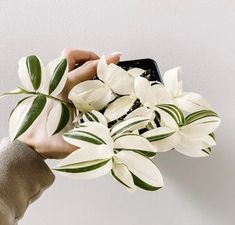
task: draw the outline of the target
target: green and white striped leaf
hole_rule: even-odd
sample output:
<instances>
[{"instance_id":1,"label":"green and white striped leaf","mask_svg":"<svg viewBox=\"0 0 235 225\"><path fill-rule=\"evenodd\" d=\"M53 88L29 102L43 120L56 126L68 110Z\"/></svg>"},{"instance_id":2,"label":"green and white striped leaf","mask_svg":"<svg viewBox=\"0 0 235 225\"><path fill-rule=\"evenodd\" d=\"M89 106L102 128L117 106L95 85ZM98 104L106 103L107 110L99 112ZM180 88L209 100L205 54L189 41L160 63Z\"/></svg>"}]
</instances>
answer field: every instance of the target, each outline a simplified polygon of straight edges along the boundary
<instances>
[{"instance_id":1,"label":"green and white striped leaf","mask_svg":"<svg viewBox=\"0 0 235 225\"><path fill-rule=\"evenodd\" d=\"M106 126L107 126L107 120L103 114L98 111L94 110L92 110L92 111L84 113L82 117L82 119L86 122L97 122L101 123Z\"/></svg>"},{"instance_id":2,"label":"green and white striped leaf","mask_svg":"<svg viewBox=\"0 0 235 225\"><path fill-rule=\"evenodd\" d=\"M34 55L29 55L31 56L24 57L19 60L18 65L19 66L18 69L19 78L24 88L28 91L40 91L43 86L45 83L46 76L45 75L45 69L43 64L39 57L38 57Z\"/></svg>"},{"instance_id":3,"label":"green and white striped leaf","mask_svg":"<svg viewBox=\"0 0 235 225\"><path fill-rule=\"evenodd\" d=\"M56 103L53 107L49 113L47 120L47 132L49 136L51 136L60 132L67 124L70 118L70 113L68 107L63 103Z\"/></svg>"},{"instance_id":4,"label":"green and white striped leaf","mask_svg":"<svg viewBox=\"0 0 235 225\"><path fill-rule=\"evenodd\" d=\"M105 117L107 118L109 122L112 121L113 121L125 115L130 109L133 105L136 99L128 95L129 96L123 96L117 99L111 103L109 104L104 113Z\"/></svg>"},{"instance_id":5,"label":"green and white striped leaf","mask_svg":"<svg viewBox=\"0 0 235 225\"><path fill-rule=\"evenodd\" d=\"M220 119L216 113L212 111L208 110L203 110L192 113L185 118L185 126L181 128L181 132L186 136L188 136L194 138L198 138L203 137L215 131L219 125L220 123Z\"/></svg>"},{"instance_id":6,"label":"green and white striped leaf","mask_svg":"<svg viewBox=\"0 0 235 225\"><path fill-rule=\"evenodd\" d=\"M73 152L67 157L54 167L54 171L55 170L61 173L66 176L70 176L71 178L80 179L89 179L98 177L102 176L106 174L111 171L112 165L112 161L111 159L113 155L113 151L105 146L101 146L94 148L92 147L84 149L80 149Z\"/></svg>"},{"instance_id":7,"label":"green and white striped leaf","mask_svg":"<svg viewBox=\"0 0 235 225\"><path fill-rule=\"evenodd\" d=\"M158 113L160 114L161 122L162 126L166 126L175 129L183 125L184 123L184 116L182 112L177 106L170 104L162 104L164 105L159 105L155 108Z\"/></svg>"},{"instance_id":8,"label":"green and white striped leaf","mask_svg":"<svg viewBox=\"0 0 235 225\"><path fill-rule=\"evenodd\" d=\"M81 148L86 148L92 146L95 148L100 145L107 145L111 147L109 148L113 148L113 141L110 135L109 130L107 127L100 123L94 122L86 122L79 125L81 126L72 130L71 130L63 135L64 140L71 144Z\"/></svg>"},{"instance_id":9,"label":"green and white striped leaf","mask_svg":"<svg viewBox=\"0 0 235 225\"><path fill-rule=\"evenodd\" d=\"M158 190L160 188L164 185L161 173L160 172L156 166L151 160L144 156L138 153L131 151L121 151L115 155L114 159L116 163L121 163L125 165L131 173L133 178L134 184L140 188L145 190L152 191Z\"/></svg>"},{"instance_id":10,"label":"green and white striped leaf","mask_svg":"<svg viewBox=\"0 0 235 225\"><path fill-rule=\"evenodd\" d=\"M141 135L144 137L149 141L150 141L154 148L156 148L158 152L163 152L171 150L176 147L180 140L180 135L173 129L166 127L160 127L153 129L146 132Z\"/></svg>"},{"instance_id":11,"label":"green and white striped leaf","mask_svg":"<svg viewBox=\"0 0 235 225\"><path fill-rule=\"evenodd\" d=\"M67 80L68 66L67 59L65 58L57 58L49 63L46 68L48 74L50 78L49 84L48 91L49 94L55 96L59 94L63 89Z\"/></svg>"},{"instance_id":12,"label":"green and white striped leaf","mask_svg":"<svg viewBox=\"0 0 235 225\"><path fill-rule=\"evenodd\" d=\"M210 155L211 151L210 147L211 147L217 144L216 143L211 135L207 135L201 138L192 138L182 135L180 143L175 147L176 151L180 152L180 153L190 157L205 157Z\"/></svg>"},{"instance_id":13,"label":"green and white striped leaf","mask_svg":"<svg viewBox=\"0 0 235 225\"><path fill-rule=\"evenodd\" d=\"M117 124L112 127L111 132L112 137L114 137L128 131L133 131L139 129L145 128L149 121L149 119L145 117L134 117L126 120L124 120Z\"/></svg>"},{"instance_id":14,"label":"green and white striped leaf","mask_svg":"<svg viewBox=\"0 0 235 225\"><path fill-rule=\"evenodd\" d=\"M214 117L218 117L218 115L214 112L210 110L200 110L188 115L185 119L185 125L190 125L188 124L196 123L200 122L200 120L208 117L212 118Z\"/></svg>"},{"instance_id":15,"label":"green and white striped leaf","mask_svg":"<svg viewBox=\"0 0 235 225\"><path fill-rule=\"evenodd\" d=\"M136 186L135 186L131 172L129 171L127 166L123 164L117 163L114 162L113 165L111 172L114 178L123 185L129 189L134 190L132 191L136 190Z\"/></svg>"},{"instance_id":16,"label":"green and white striped leaf","mask_svg":"<svg viewBox=\"0 0 235 225\"><path fill-rule=\"evenodd\" d=\"M34 96L26 98L18 104L18 106L11 112L9 120L9 136L12 141L16 139L24 133L34 122L42 112L46 104L47 100L45 96L43 95L37 95L39 96Z\"/></svg>"},{"instance_id":17,"label":"green and white striped leaf","mask_svg":"<svg viewBox=\"0 0 235 225\"><path fill-rule=\"evenodd\" d=\"M124 134L117 137L114 142L114 149L119 151L124 150L139 152L144 153L142 154L149 153L153 153L157 152L157 149L153 147L149 141L145 138L139 135L131 134Z\"/></svg>"}]
</instances>

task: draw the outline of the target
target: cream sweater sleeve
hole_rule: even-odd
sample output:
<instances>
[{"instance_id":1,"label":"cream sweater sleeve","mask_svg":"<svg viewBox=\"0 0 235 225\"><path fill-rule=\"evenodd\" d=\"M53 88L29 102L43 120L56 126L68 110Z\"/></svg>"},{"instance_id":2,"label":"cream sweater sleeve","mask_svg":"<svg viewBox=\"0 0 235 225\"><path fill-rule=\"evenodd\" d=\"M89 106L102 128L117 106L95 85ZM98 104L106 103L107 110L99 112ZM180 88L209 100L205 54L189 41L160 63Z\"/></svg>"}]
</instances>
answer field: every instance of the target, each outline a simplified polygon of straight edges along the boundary
<instances>
[{"instance_id":1,"label":"cream sweater sleeve","mask_svg":"<svg viewBox=\"0 0 235 225\"><path fill-rule=\"evenodd\" d=\"M0 225L15 225L19 219L23 216L29 204L33 201L40 196L41 193L53 183L54 179L54 175L38 153L20 141L17 140L12 143L10 143L4 147L0 151Z\"/></svg>"}]
</instances>

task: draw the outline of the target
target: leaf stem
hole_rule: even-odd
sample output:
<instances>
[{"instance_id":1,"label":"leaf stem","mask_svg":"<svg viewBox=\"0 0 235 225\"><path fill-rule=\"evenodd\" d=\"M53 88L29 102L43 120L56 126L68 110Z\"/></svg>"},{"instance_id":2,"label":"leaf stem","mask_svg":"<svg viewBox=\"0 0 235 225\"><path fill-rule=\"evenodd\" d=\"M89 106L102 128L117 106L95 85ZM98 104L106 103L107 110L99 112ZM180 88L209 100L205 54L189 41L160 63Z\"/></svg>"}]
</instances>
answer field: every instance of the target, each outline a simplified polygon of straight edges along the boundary
<instances>
[{"instance_id":1,"label":"leaf stem","mask_svg":"<svg viewBox=\"0 0 235 225\"><path fill-rule=\"evenodd\" d=\"M62 103L68 105L66 106L74 107L74 106L73 104L69 102L58 98L50 95L39 92L30 92L19 87L22 91L22 95L23 93L27 94L38 95L42 95L46 97Z\"/></svg>"}]
</instances>

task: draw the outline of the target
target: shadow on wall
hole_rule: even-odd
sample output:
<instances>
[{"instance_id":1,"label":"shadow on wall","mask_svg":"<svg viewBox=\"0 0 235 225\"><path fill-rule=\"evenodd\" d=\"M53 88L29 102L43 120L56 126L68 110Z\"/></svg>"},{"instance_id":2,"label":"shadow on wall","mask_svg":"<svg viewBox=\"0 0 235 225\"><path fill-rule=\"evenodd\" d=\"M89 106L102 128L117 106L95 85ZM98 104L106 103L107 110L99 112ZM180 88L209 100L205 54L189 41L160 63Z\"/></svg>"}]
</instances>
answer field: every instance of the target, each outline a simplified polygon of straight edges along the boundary
<instances>
[{"instance_id":1,"label":"shadow on wall","mask_svg":"<svg viewBox=\"0 0 235 225\"><path fill-rule=\"evenodd\" d=\"M210 157L202 158L190 158L173 151L166 153L162 153L158 160L159 167L167 178L173 182L183 194L197 208L202 212L203 216L210 217L208 218L218 224L223 224L227 221L226 225L234 224L235 218L235 195L231 196L231 193L234 193L234 188L231 184L231 178L235 178L235 172L233 167L232 169L232 164L229 164L228 151L234 150L228 140L233 140L226 136L226 139L221 138L217 140L218 145L212 149L212 154ZM220 136L219 132L218 136L222 137L222 131ZM226 151L226 154L222 153ZM217 222L221 221L221 223Z\"/></svg>"}]
</instances>

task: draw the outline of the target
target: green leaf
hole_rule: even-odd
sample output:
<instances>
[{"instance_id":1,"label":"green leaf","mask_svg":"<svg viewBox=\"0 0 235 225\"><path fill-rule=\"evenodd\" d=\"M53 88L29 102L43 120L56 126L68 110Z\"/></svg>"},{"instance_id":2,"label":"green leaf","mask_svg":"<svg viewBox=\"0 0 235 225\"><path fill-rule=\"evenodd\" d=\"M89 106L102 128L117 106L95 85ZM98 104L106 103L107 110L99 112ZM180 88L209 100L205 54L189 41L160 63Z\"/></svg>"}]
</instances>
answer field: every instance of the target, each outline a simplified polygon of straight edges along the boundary
<instances>
[{"instance_id":1,"label":"green leaf","mask_svg":"<svg viewBox=\"0 0 235 225\"><path fill-rule=\"evenodd\" d=\"M178 126L182 126L184 123L184 116L182 112L177 106L170 104L161 104L163 105L159 105L156 107L166 112L167 113L174 119Z\"/></svg>"},{"instance_id":2,"label":"green leaf","mask_svg":"<svg viewBox=\"0 0 235 225\"><path fill-rule=\"evenodd\" d=\"M29 75L31 81L34 89L36 90L40 87L41 81L41 67L39 59L35 55L31 55L26 58L26 62L27 68Z\"/></svg>"},{"instance_id":3,"label":"green leaf","mask_svg":"<svg viewBox=\"0 0 235 225\"><path fill-rule=\"evenodd\" d=\"M54 168L54 170L62 172L71 173L82 173L91 171L99 168L107 164L110 160L110 159L106 160L102 160L102 161L95 164L84 167L80 167L68 168L70 167L66 168L64 165L62 168Z\"/></svg>"},{"instance_id":4,"label":"green leaf","mask_svg":"<svg viewBox=\"0 0 235 225\"><path fill-rule=\"evenodd\" d=\"M86 142L98 145L106 144L103 140L94 134L91 133L86 131L78 130L74 129L76 130L72 130L68 132L63 135L65 137L74 139L81 140L85 142Z\"/></svg>"},{"instance_id":5,"label":"green leaf","mask_svg":"<svg viewBox=\"0 0 235 225\"><path fill-rule=\"evenodd\" d=\"M43 110L46 104L47 99L46 98L44 95L38 95L34 100L27 113L25 114L27 115L20 115L18 116L23 116L24 118L22 122L19 127L13 140L17 139L17 138L25 132L33 123L41 113ZM11 114L12 117L13 112L14 114L15 109ZM19 102L22 103L22 102L23 101Z\"/></svg>"},{"instance_id":6,"label":"green leaf","mask_svg":"<svg viewBox=\"0 0 235 225\"><path fill-rule=\"evenodd\" d=\"M52 75L49 86L49 94L50 94L56 89L60 82L66 70L67 66L67 59L65 58L61 60L61 61L55 68Z\"/></svg>"},{"instance_id":7,"label":"green leaf","mask_svg":"<svg viewBox=\"0 0 235 225\"><path fill-rule=\"evenodd\" d=\"M196 112L195 112L189 115L185 118L185 125L191 124L192 123L198 120L208 117L218 117L218 115L214 112L210 110L201 110Z\"/></svg>"}]
</instances>

